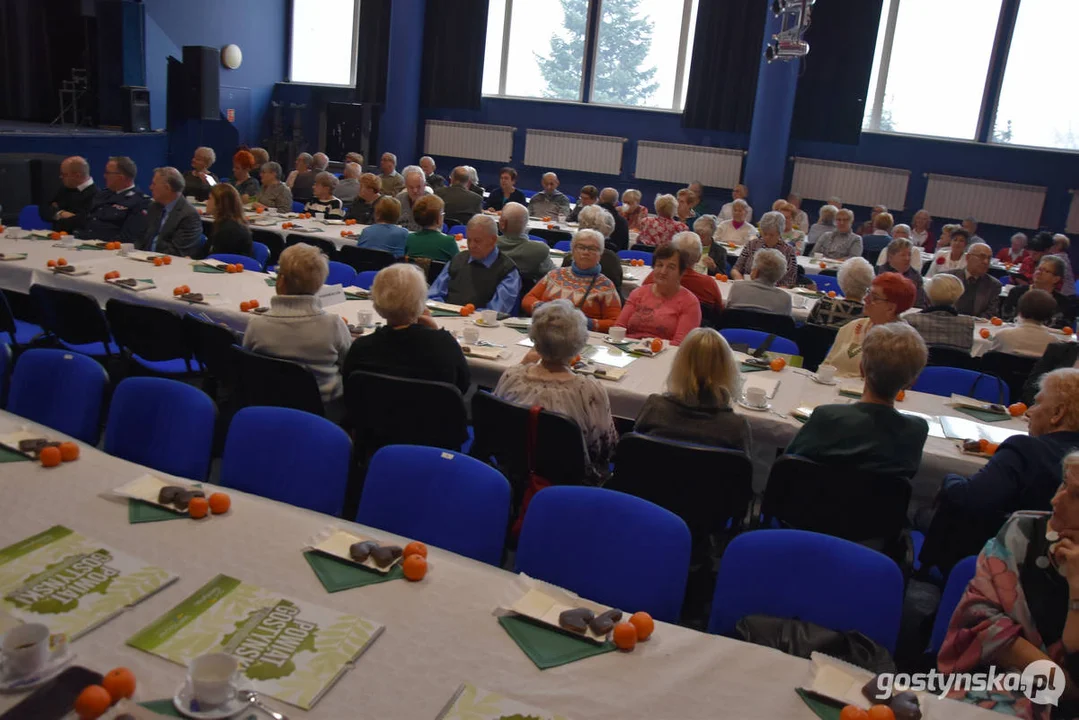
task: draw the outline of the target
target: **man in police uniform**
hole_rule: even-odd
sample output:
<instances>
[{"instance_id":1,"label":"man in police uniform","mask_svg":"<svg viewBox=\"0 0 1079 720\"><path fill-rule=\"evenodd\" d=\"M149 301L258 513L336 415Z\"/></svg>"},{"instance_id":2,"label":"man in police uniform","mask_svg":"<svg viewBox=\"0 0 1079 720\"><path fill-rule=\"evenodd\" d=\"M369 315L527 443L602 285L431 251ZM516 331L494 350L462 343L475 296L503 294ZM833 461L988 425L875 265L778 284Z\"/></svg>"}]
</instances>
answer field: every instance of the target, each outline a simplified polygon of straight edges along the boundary
<instances>
[{"instance_id":1,"label":"man in police uniform","mask_svg":"<svg viewBox=\"0 0 1079 720\"><path fill-rule=\"evenodd\" d=\"M144 234L149 198L134 185L138 167L131 158L125 156L111 157L104 171L106 189L98 193L93 202L85 226L77 235L82 238L130 243L137 243Z\"/></svg>"}]
</instances>

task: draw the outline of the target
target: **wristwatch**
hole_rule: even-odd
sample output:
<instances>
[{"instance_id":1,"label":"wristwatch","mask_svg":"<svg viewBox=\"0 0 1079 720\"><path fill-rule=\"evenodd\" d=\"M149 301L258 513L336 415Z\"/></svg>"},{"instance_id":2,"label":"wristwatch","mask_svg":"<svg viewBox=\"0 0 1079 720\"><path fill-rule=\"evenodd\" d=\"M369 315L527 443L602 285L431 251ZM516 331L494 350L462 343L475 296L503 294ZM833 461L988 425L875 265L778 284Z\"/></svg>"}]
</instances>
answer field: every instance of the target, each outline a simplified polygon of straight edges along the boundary
<instances>
[{"instance_id":1,"label":"wristwatch","mask_svg":"<svg viewBox=\"0 0 1079 720\"><path fill-rule=\"evenodd\" d=\"M1071 599L1069 603L1069 611L1074 612L1079 611L1079 599Z\"/></svg>"}]
</instances>

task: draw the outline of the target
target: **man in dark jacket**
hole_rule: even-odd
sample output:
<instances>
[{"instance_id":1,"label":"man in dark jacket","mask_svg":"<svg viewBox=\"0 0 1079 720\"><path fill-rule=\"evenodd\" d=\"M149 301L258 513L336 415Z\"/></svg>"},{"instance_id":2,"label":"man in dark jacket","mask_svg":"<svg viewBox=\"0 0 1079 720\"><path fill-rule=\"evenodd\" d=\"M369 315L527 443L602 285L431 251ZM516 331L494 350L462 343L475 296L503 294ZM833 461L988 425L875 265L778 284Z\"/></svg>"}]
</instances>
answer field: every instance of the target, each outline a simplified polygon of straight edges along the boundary
<instances>
[{"instance_id":1,"label":"man in dark jacket","mask_svg":"<svg viewBox=\"0 0 1079 720\"><path fill-rule=\"evenodd\" d=\"M89 163L83 158L76 155L65 159L60 166L60 176L63 186L58 191L50 203L39 206L39 215L45 221L51 223L54 230L67 232L73 234L84 226L98 189L90 175Z\"/></svg>"},{"instance_id":2,"label":"man in dark jacket","mask_svg":"<svg viewBox=\"0 0 1079 720\"><path fill-rule=\"evenodd\" d=\"M605 246L615 251L627 250L629 245L629 234L628 223L622 214L617 210L618 192L615 188L607 187L600 192L598 205L608 211L614 219L615 229L605 241Z\"/></svg>"},{"instance_id":3,"label":"man in dark jacket","mask_svg":"<svg viewBox=\"0 0 1079 720\"><path fill-rule=\"evenodd\" d=\"M139 249L174 255L191 257L196 255L201 246L202 226L198 213L186 200L182 193L186 184L182 175L175 167L156 168L150 189L154 200L147 213L145 232Z\"/></svg>"},{"instance_id":4,"label":"man in dark jacket","mask_svg":"<svg viewBox=\"0 0 1079 720\"><path fill-rule=\"evenodd\" d=\"M104 172L106 188L95 195L84 227L75 234L81 238L130 243L139 243L143 234L149 197L134 185L138 167L128 156L110 157Z\"/></svg>"}]
</instances>

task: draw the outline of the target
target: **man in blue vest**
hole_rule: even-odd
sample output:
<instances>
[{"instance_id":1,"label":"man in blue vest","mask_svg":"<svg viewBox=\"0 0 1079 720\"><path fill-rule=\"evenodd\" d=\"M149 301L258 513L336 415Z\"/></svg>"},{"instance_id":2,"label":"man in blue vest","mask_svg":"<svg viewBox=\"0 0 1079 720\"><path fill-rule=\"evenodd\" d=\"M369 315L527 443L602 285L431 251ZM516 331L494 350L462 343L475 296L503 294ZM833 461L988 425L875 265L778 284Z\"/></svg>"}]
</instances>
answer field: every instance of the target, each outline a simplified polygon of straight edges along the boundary
<instances>
[{"instance_id":1,"label":"man in blue vest","mask_svg":"<svg viewBox=\"0 0 1079 720\"><path fill-rule=\"evenodd\" d=\"M519 298L521 287L521 276L513 261L497 249L498 231L495 219L488 215L476 215L469 222L466 228L468 251L459 253L447 264L431 286L427 297L432 299L462 306L472 304L478 309L489 309L508 314L512 312Z\"/></svg>"}]
</instances>

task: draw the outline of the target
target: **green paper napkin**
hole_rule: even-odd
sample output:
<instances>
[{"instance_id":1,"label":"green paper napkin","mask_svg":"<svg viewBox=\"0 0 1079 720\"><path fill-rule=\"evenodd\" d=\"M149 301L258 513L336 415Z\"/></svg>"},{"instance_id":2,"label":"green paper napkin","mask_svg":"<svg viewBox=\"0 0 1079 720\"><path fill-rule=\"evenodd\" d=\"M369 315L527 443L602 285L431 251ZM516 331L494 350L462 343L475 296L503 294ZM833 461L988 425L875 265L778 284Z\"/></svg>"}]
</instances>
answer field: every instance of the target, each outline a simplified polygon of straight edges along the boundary
<instances>
[{"instance_id":1,"label":"green paper napkin","mask_svg":"<svg viewBox=\"0 0 1079 720\"><path fill-rule=\"evenodd\" d=\"M6 447L0 447L0 463L5 463L32 460L28 456Z\"/></svg>"},{"instance_id":2,"label":"green paper napkin","mask_svg":"<svg viewBox=\"0 0 1079 720\"><path fill-rule=\"evenodd\" d=\"M796 692L809 709L822 720L839 720L842 708L843 707L833 701L826 700L816 695L807 692L800 688L795 688Z\"/></svg>"},{"instance_id":3,"label":"green paper napkin","mask_svg":"<svg viewBox=\"0 0 1079 720\"><path fill-rule=\"evenodd\" d=\"M266 285L271 287L275 287L276 285L276 279L274 278L266 278L265 281ZM346 296L347 298L347 293Z\"/></svg>"},{"instance_id":4,"label":"green paper napkin","mask_svg":"<svg viewBox=\"0 0 1079 720\"><path fill-rule=\"evenodd\" d=\"M451 311L433 308L429 308L430 314L434 317L460 317L460 313Z\"/></svg>"},{"instance_id":5,"label":"green paper napkin","mask_svg":"<svg viewBox=\"0 0 1079 720\"><path fill-rule=\"evenodd\" d=\"M396 565L390 572L383 574L313 551L304 551L304 556L310 566L327 591L331 593L403 578L403 571L400 564Z\"/></svg>"},{"instance_id":6,"label":"green paper napkin","mask_svg":"<svg viewBox=\"0 0 1079 720\"><path fill-rule=\"evenodd\" d=\"M214 273L216 274L225 273L227 272L223 269L201 264L193 264L192 267L195 273Z\"/></svg>"},{"instance_id":7,"label":"green paper napkin","mask_svg":"<svg viewBox=\"0 0 1079 720\"><path fill-rule=\"evenodd\" d=\"M133 499L129 499L128 505L129 509L129 524L135 524L149 522L154 522L188 518L189 516L171 511L152 504Z\"/></svg>"},{"instance_id":8,"label":"green paper napkin","mask_svg":"<svg viewBox=\"0 0 1079 720\"><path fill-rule=\"evenodd\" d=\"M758 366L745 364L743 363L741 366L741 372L747 373L766 371L771 369L767 367L762 367Z\"/></svg>"},{"instance_id":9,"label":"green paper napkin","mask_svg":"<svg viewBox=\"0 0 1079 720\"><path fill-rule=\"evenodd\" d=\"M955 407L955 409L980 421L992 423L1005 421L1011 419L1010 414L1002 414L966 407Z\"/></svg>"},{"instance_id":10,"label":"green paper napkin","mask_svg":"<svg viewBox=\"0 0 1079 720\"><path fill-rule=\"evenodd\" d=\"M105 247L91 244L84 244L77 245L76 249L81 250L105 250Z\"/></svg>"},{"instance_id":11,"label":"green paper napkin","mask_svg":"<svg viewBox=\"0 0 1079 720\"><path fill-rule=\"evenodd\" d=\"M611 641L598 644L583 639L576 638L556 630L542 626L521 617L511 615L498 617L498 622L539 669L544 670L613 651L617 648Z\"/></svg>"},{"instance_id":12,"label":"green paper napkin","mask_svg":"<svg viewBox=\"0 0 1079 720\"><path fill-rule=\"evenodd\" d=\"M171 699L163 699L138 703L142 707L153 712L166 717L184 717L176 709Z\"/></svg>"}]
</instances>

